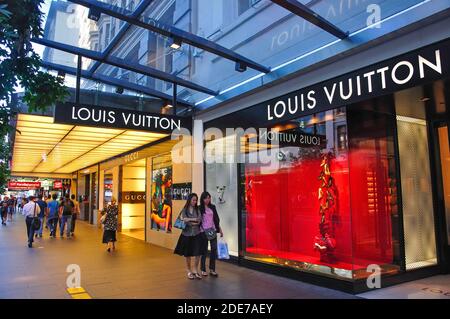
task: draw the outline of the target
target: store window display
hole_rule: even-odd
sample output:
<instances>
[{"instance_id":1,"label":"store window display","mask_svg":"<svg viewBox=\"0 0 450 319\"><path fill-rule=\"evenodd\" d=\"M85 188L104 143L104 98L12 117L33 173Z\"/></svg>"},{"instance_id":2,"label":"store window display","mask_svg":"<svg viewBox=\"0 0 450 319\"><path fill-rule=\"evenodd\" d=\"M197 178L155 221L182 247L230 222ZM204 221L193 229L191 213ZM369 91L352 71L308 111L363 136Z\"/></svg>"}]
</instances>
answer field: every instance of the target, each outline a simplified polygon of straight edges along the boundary
<instances>
[{"instance_id":1,"label":"store window display","mask_svg":"<svg viewBox=\"0 0 450 319\"><path fill-rule=\"evenodd\" d=\"M244 203L244 258L265 262L273 263L351 280L367 276L367 265L378 264L384 272L397 272L400 268L398 241L398 226L393 129L395 122L392 112L382 100L378 100L375 106L368 102L342 109L329 111L298 119L278 126L284 133L296 135L309 134L310 140L319 139L320 143L280 145L278 151L289 155L280 158L279 170L264 174L260 163L244 163L241 169L241 179L245 192Z\"/></svg>"}]
</instances>

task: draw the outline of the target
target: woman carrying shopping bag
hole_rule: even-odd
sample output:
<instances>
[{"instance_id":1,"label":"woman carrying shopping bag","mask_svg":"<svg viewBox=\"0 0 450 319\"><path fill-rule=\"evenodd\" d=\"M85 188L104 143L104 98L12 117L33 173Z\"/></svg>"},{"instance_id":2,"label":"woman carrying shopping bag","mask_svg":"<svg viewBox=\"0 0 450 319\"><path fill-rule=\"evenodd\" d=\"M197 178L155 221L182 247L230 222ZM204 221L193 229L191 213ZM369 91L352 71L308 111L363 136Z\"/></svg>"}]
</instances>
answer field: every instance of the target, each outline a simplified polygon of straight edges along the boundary
<instances>
[{"instance_id":1,"label":"woman carrying shopping bag","mask_svg":"<svg viewBox=\"0 0 450 319\"><path fill-rule=\"evenodd\" d=\"M208 276L208 273L206 271L206 263L208 243L209 242L211 249L209 263L209 275L216 277L219 276L215 270L216 266L217 252L217 247L218 242L217 233L220 233L221 237L223 237L223 233L220 224L220 219L217 212L216 208L211 202L211 195L207 192L202 192L200 199L200 211L202 218L202 222L201 226L207 240L206 245L205 254L201 258L201 268L203 276Z\"/></svg>"}]
</instances>

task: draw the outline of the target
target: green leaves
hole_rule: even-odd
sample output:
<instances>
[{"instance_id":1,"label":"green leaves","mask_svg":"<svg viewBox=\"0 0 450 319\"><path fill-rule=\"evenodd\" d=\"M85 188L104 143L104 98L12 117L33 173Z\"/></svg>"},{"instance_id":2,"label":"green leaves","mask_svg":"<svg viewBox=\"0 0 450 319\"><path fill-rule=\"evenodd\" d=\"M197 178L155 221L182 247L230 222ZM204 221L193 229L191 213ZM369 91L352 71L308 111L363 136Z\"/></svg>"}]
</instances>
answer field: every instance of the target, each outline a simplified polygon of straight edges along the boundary
<instances>
[{"instance_id":1,"label":"green leaves","mask_svg":"<svg viewBox=\"0 0 450 319\"><path fill-rule=\"evenodd\" d=\"M57 102L64 100L68 94L63 80L40 70L41 64L41 58L34 51L30 39L41 36L43 32L42 24L44 16L40 9L45 0L2 0L0 6L0 135L0 193L3 192L9 175L8 164L11 153L10 145L6 138L10 134L15 132L10 123L13 115L8 104L10 103L17 87L21 87L24 91L23 101L28 104L30 111L42 111Z\"/></svg>"},{"instance_id":2,"label":"green leaves","mask_svg":"<svg viewBox=\"0 0 450 319\"><path fill-rule=\"evenodd\" d=\"M29 106L29 111L33 111L44 110L47 106L51 105L57 101L61 101L69 94L64 86L64 80L51 75L42 71L38 71L32 79L28 79L28 89L25 93L23 99L25 103Z\"/></svg>"}]
</instances>

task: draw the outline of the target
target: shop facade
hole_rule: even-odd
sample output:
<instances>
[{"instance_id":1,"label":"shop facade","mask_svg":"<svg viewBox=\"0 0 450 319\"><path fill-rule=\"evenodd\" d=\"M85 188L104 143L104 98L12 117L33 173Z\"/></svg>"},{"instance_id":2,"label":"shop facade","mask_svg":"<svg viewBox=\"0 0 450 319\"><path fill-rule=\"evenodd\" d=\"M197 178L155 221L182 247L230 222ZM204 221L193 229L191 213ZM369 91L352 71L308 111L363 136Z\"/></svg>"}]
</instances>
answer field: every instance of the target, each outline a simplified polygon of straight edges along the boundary
<instances>
[{"instance_id":1,"label":"shop facade","mask_svg":"<svg viewBox=\"0 0 450 319\"><path fill-rule=\"evenodd\" d=\"M100 227L101 212L103 212L114 198L119 206L119 231L126 235L154 244L171 249L175 246L181 230L172 227L191 190L191 163L172 163L172 155L173 147L178 141L166 136L159 140L121 155L106 160L95 165L76 172L78 183L77 196L80 200L83 219ZM185 151L190 152L189 145ZM139 131L134 133L139 135Z\"/></svg>"},{"instance_id":2,"label":"shop facade","mask_svg":"<svg viewBox=\"0 0 450 319\"><path fill-rule=\"evenodd\" d=\"M223 111L226 107L233 110L233 103L200 116L206 141L203 185L213 196L222 219L225 236L235 260L240 264L354 292L368 290L367 279L376 272L380 272L383 286L411 279L449 271L450 215L449 145L450 81L450 39L433 43L330 79L324 75L323 80L280 96L276 93L270 97L269 89L255 94L260 103L246 107L235 107L235 112Z\"/></svg>"}]
</instances>

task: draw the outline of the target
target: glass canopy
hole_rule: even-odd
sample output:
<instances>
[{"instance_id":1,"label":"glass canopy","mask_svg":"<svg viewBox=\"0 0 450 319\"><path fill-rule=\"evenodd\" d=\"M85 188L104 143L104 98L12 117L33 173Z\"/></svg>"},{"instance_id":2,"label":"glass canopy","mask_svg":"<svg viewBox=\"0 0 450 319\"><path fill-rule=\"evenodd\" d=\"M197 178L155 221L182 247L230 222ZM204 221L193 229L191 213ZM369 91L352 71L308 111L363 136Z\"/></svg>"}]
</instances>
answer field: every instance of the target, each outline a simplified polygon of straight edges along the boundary
<instances>
[{"instance_id":1,"label":"glass canopy","mask_svg":"<svg viewBox=\"0 0 450 319\"><path fill-rule=\"evenodd\" d=\"M418 21L450 6L443 1L440 7L428 0L309 0L101 0L47 0L43 8L46 14L45 31L42 38L33 40L36 44L45 46L42 54L45 68L76 75L78 55L82 56L81 70L82 80L81 88L89 89L103 82L103 90L114 90L117 86L161 99L171 99L176 92L177 102L202 109L215 105L324 60L332 56L354 48L404 26ZM398 17L399 23L383 23ZM364 31L370 32L368 37L361 36Z\"/></svg>"}]
</instances>

